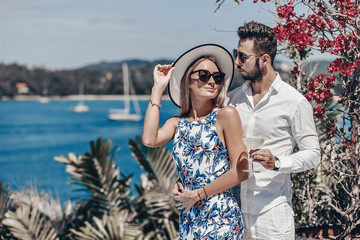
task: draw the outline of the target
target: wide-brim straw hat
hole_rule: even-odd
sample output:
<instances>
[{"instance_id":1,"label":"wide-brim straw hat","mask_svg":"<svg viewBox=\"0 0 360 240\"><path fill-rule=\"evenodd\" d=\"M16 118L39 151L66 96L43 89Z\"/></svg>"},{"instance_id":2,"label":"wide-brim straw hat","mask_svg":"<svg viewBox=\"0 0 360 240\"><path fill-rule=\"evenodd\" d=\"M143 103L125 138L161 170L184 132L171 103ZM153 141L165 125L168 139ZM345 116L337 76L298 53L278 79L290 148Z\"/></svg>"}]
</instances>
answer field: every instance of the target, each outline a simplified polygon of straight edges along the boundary
<instances>
[{"instance_id":1,"label":"wide-brim straw hat","mask_svg":"<svg viewBox=\"0 0 360 240\"><path fill-rule=\"evenodd\" d=\"M229 87L233 79L234 71L234 62L231 54L223 47L219 45L215 44L202 44L191 49L186 52L179 57L174 63L174 70L168 86L168 90L170 98L174 104L178 107L180 107L180 101L181 103L180 94L181 80L188 68L191 63L203 56L211 56L215 58L217 63L221 69L225 74L225 86L226 92Z\"/></svg>"}]
</instances>

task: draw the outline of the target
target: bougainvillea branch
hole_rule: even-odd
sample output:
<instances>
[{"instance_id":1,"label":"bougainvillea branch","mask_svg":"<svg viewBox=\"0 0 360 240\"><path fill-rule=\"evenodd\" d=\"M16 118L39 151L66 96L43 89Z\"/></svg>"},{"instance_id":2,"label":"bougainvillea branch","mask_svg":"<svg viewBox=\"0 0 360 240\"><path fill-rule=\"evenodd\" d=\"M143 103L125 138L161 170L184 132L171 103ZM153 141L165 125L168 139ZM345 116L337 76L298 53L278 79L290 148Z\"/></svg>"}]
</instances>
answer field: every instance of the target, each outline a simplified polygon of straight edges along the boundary
<instances>
[{"instance_id":1,"label":"bougainvillea branch","mask_svg":"<svg viewBox=\"0 0 360 240\"><path fill-rule=\"evenodd\" d=\"M296 88L303 93L308 100L313 104L315 120L317 124L322 152L322 159L321 168L317 170L317 176L315 181L304 181L305 184L316 184L315 190L319 192L317 198L312 191L298 191L308 195L309 199L299 197L306 209L318 211L319 217L309 213L308 224L317 223L320 219L334 224L341 223L342 231L336 239L343 239L347 236L351 235L353 231L360 223L360 102L360 1L356 0L282 0L261 0L261 2L270 2L275 4L278 20L274 28L281 47L282 52L292 59L295 66L291 73L296 81ZM328 65L326 72L313 76L306 66L306 61L314 50L333 56L333 62ZM321 218L320 213L331 217L331 219ZM308 10L304 14L304 7ZM316 204L310 208L309 204ZM253 0L255 4L259 0ZM308 189L309 186L301 186Z\"/></svg>"},{"instance_id":2,"label":"bougainvillea branch","mask_svg":"<svg viewBox=\"0 0 360 240\"><path fill-rule=\"evenodd\" d=\"M294 1L284 1L284 5L276 1L279 20L274 29L281 44L296 48L299 53L304 52L303 57L307 59L309 51L318 50L323 53L328 53L335 56L335 60L329 65L326 72L314 77L311 81L305 79L303 92L308 100L313 103L315 120L327 130L322 132L329 137L321 143L323 154L327 154L322 165L328 168L323 168L323 172L333 178L336 183L334 193L329 195L331 199L326 203L338 214L336 218L343 228L342 233L338 236L339 240L349 235L359 223L352 220L360 218L360 200L359 196L360 172L360 136L360 116L359 112L360 102L359 86L360 58L359 44L360 40L359 18L360 14L360 6L358 1L344 0L335 1L304 0L300 2L309 9L311 13L298 15L295 10ZM294 61L296 66L292 72L295 78L304 78L306 69L298 65L299 61ZM333 104L335 96L334 87L340 87L342 94L336 97L337 104ZM342 123L331 117L335 112L342 118Z\"/></svg>"}]
</instances>

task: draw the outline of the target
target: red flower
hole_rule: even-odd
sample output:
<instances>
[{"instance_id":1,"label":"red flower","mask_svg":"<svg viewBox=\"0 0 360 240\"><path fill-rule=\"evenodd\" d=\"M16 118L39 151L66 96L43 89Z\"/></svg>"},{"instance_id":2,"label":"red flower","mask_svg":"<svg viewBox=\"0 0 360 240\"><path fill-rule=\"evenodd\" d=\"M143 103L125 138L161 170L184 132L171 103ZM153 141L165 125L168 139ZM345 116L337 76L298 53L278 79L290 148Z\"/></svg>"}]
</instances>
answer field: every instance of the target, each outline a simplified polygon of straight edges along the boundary
<instances>
[{"instance_id":1,"label":"red flower","mask_svg":"<svg viewBox=\"0 0 360 240\"><path fill-rule=\"evenodd\" d=\"M322 106L317 106L319 107L314 108L314 114L315 116L320 118L321 117L323 116L326 111Z\"/></svg>"},{"instance_id":2,"label":"red flower","mask_svg":"<svg viewBox=\"0 0 360 240\"><path fill-rule=\"evenodd\" d=\"M300 71L299 71L297 66L295 66L293 70L292 69L291 74L295 75L297 78L300 74Z\"/></svg>"},{"instance_id":3,"label":"red flower","mask_svg":"<svg viewBox=\"0 0 360 240\"><path fill-rule=\"evenodd\" d=\"M219 147L215 142L214 148L214 152L218 152L219 151Z\"/></svg>"},{"instance_id":4,"label":"red flower","mask_svg":"<svg viewBox=\"0 0 360 240\"><path fill-rule=\"evenodd\" d=\"M287 19L289 20L291 16L292 16L296 14L292 11L294 11L294 7L293 6L283 5L285 6L281 6L276 9L278 13L279 18L282 19Z\"/></svg>"}]
</instances>

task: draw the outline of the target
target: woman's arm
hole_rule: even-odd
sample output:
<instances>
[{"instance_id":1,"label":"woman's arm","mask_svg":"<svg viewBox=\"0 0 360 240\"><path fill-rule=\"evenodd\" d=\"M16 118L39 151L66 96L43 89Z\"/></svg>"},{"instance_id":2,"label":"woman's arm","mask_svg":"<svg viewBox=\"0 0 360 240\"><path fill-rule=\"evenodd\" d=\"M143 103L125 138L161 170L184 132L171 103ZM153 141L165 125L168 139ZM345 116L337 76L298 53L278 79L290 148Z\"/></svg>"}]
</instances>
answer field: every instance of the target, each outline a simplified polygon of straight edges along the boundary
<instances>
[{"instance_id":1,"label":"woman's arm","mask_svg":"<svg viewBox=\"0 0 360 240\"><path fill-rule=\"evenodd\" d=\"M208 196L220 193L239 184L249 178L248 172L243 171L248 169L248 159L247 148L242 139L243 132L240 118L239 114L235 108L231 106L227 106L219 110L217 122L219 126L219 130L223 135L223 139L229 155L231 165L229 171L228 171L220 177L205 187L206 192Z\"/></svg>"},{"instance_id":2,"label":"woman's arm","mask_svg":"<svg viewBox=\"0 0 360 240\"><path fill-rule=\"evenodd\" d=\"M242 171L248 169L248 160L247 149L242 139L242 127L240 118L236 109L230 106L228 106L219 110L217 121L218 126L217 128L219 137L223 136L224 141L228 151L231 165L229 171L228 171L217 179L202 188L191 191L186 189L173 197L185 208L185 211L189 211L192 206L198 201L204 198L220 193L237 185L248 178L249 173Z\"/></svg>"},{"instance_id":3,"label":"woman's arm","mask_svg":"<svg viewBox=\"0 0 360 240\"><path fill-rule=\"evenodd\" d=\"M153 72L154 78L154 84L152 90L150 99L147 110L145 116L143 129L142 136L142 140L145 145L151 147L155 147L164 145L172 139L176 129L176 125L178 121L178 118L171 118L166 121L163 126L159 130L159 114L161 105L161 101L163 93L165 89L171 78L172 73L174 69L171 65L156 65Z\"/></svg>"}]
</instances>

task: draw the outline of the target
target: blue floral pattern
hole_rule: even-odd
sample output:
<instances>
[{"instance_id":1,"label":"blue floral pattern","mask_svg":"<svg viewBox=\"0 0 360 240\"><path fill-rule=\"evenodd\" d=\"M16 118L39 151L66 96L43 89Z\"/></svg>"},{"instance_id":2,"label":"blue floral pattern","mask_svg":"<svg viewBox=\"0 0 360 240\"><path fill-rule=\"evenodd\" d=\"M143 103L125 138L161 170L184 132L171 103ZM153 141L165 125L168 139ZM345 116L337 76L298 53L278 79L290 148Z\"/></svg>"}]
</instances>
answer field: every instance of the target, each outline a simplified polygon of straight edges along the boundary
<instances>
[{"instance_id":1,"label":"blue floral pattern","mask_svg":"<svg viewBox=\"0 0 360 240\"><path fill-rule=\"evenodd\" d=\"M181 180L185 188L192 190L200 188L213 181L230 169L230 162L227 150L218 136L216 130L216 122L217 114L219 109L217 107L207 116L203 119L198 121L188 122L186 117L181 118L178 124L174 138L173 152L173 157ZM180 210L180 239L242 239L243 227L241 217L241 213L235 199L229 189L225 192L208 197L196 203L187 214Z\"/></svg>"}]
</instances>

